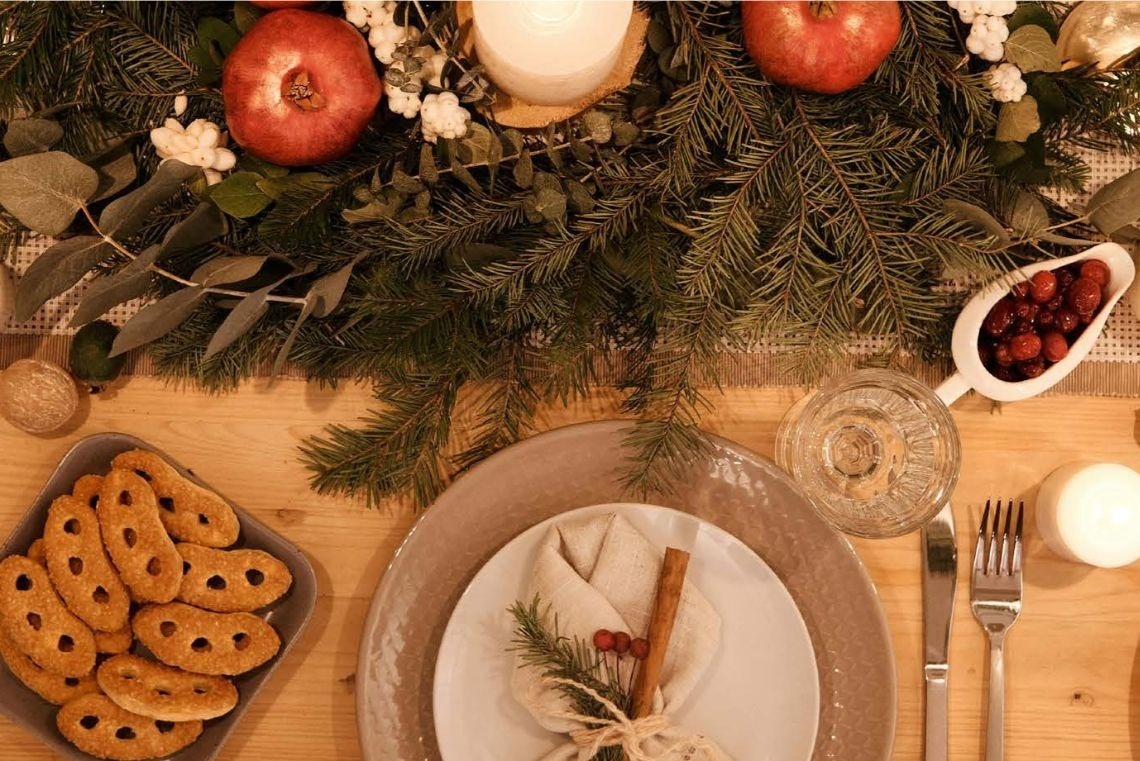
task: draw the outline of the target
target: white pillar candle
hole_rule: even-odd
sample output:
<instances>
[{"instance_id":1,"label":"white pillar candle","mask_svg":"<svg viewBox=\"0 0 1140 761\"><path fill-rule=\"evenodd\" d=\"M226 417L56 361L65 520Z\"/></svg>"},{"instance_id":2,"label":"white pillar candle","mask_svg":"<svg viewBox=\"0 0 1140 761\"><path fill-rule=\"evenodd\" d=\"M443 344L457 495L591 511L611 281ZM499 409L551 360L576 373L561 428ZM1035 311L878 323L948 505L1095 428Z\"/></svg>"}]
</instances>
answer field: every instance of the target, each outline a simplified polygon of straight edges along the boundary
<instances>
[{"instance_id":1,"label":"white pillar candle","mask_svg":"<svg viewBox=\"0 0 1140 761\"><path fill-rule=\"evenodd\" d=\"M488 76L499 88L527 103L537 105L561 105L573 103L592 92L605 81L617 63L632 14L633 0L472 0L472 11L476 53Z\"/></svg>"},{"instance_id":2,"label":"white pillar candle","mask_svg":"<svg viewBox=\"0 0 1140 761\"><path fill-rule=\"evenodd\" d=\"M1075 463L1059 468L1047 477L1040 488L1036 505L1037 531L1052 550L1063 557L1096 566L1108 568L1127 565L1140 558L1140 474L1127 466L1108 463Z\"/></svg>"}]
</instances>

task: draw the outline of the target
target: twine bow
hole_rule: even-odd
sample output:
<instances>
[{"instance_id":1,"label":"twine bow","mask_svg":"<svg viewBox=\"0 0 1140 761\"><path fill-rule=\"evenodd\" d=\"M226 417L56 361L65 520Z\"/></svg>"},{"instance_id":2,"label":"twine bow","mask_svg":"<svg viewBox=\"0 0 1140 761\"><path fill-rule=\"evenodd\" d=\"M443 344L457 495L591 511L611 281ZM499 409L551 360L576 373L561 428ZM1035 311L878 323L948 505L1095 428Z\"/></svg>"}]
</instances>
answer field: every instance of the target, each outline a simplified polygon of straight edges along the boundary
<instances>
[{"instance_id":1,"label":"twine bow","mask_svg":"<svg viewBox=\"0 0 1140 761\"><path fill-rule=\"evenodd\" d=\"M638 719L632 719L617 705L589 687L571 679L548 677L541 683L553 686L569 686L586 694L603 706L613 718L601 718L564 710L545 711L547 717L575 721L591 727L570 731L569 736L578 750L578 761L587 761L595 757L603 747L621 747L627 761L666 761L673 753L680 753L684 761L703 759L707 761L723 761L723 757L715 743L698 734L684 735L675 738L661 737L668 744L657 750L648 750L643 745L650 739L664 735L672 729L677 729L664 714L654 714Z\"/></svg>"}]
</instances>

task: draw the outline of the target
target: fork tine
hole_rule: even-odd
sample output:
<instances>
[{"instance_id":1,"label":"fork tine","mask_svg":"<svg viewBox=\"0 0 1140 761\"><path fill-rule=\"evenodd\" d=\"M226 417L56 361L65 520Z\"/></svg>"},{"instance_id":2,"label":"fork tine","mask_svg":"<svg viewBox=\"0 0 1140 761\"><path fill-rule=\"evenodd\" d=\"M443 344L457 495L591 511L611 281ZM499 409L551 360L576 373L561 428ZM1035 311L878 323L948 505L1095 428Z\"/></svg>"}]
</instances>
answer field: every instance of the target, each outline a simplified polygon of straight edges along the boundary
<instances>
[{"instance_id":1,"label":"fork tine","mask_svg":"<svg viewBox=\"0 0 1140 761\"><path fill-rule=\"evenodd\" d=\"M983 560L985 545L985 536L991 504L989 499L987 500L981 521L976 542L973 563L973 571L976 573L982 573L985 569Z\"/></svg>"},{"instance_id":2,"label":"fork tine","mask_svg":"<svg viewBox=\"0 0 1140 761\"><path fill-rule=\"evenodd\" d=\"M996 499L991 532L990 535L988 553L985 573L992 576L998 572L998 529L1000 521L1001 511L1001 501Z\"/></svg>"},{"instance_id":3,"label":"fork tine","mask_svg":"<svg viewBox=\"0 0 1140 761\"><path fill-rule=\"evenodd\" d=\"M999 575L1002 574L1008 575L1012 574L1012 559L1010 541L1010 534L1013 511L1013 503L1010 499L1007 505L1007 509L1001 541L1001 550L999 562Z\"/></svg>"},{"instance_id":4,"label":"fork tine","mask_svg":"<svg viewBox=\"0 0 1140 761\"><path fill-rule=\"evenodd\" d=\"M1024 502L1022 501L1019 506L1013 545L1012 574L1020 574L1022 570L1022 536L1023 520Z\"/></svg>"}]
</instances>

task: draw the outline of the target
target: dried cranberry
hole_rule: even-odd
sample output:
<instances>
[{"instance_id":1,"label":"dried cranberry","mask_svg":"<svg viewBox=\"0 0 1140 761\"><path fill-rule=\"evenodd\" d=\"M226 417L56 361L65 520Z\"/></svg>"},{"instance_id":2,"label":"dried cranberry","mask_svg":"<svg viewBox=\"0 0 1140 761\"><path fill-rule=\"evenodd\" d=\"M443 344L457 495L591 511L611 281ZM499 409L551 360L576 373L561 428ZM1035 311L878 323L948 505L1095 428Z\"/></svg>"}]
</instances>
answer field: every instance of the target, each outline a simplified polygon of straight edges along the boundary
<instances>
[{"instance_id":1,"label":"dried cranberry","mask_svg":"<svg viewBox=\"0 0 1140 761\"><path fill-rule=\"evenodd\" d=\"M1025 299L1022 299L1015 302L1014 311L1019 320L1023 320L1034 321L1040 309L1038 304Z\"/></svg>"},{"instance_id":2,"label":"dried cranberry","mask_svg":"<svg viewBox=\"0 0 1140 761\"><path fill-rule=\"evenodd\" d=\"M1013 300L1008 297L1004 297L993 306L983 322L983 331L993 337L1001 336L1013 325L1015 318Z\"/></svg>"},{"instance_id":3,"label":"dried cranberry","mask_svg":"<svg viewBox=\"0 0 1140 761\"><path fill-rule=\"evenodd\" d=\"M996 347L993 352L994 360L1000 367L1008 367L1012 365L1014 360L1011 354L1009 342L1003 342Z\"/></svg>"},{"instance_id":4,"label":"dried cranberry","mask_svg":"<svg viewBox=\"0 0 1140 761\"><path fill-rule=\"evenodd\" d=\"M1071 333L1079 327L1080 323L1077 314L1066 308L1062 308L1056 312L1056 316L1055 325L1060 332L1067 335Z\"/></svg>"},{"instance_id":5,"label":"dried cranberry","mask_svg":"<svg viewBox=\"0 0 1140 761\"><path fill-rule=\"evenodd\" d=\"M1037 325L1043 328L1047 328L1051 327L1055 324L1056 314L1055 312L1044 308L1037 316Z\"/></svg>"},{"instance_id":6,"label":"dried cranberry","mask_svg":"<svg viewBox=\"0 0 1140 761\"><path fill-rule=\"evenodd\" d=\"M1068 268L1064 268L1055 272L1060 290L1064 291L1068 289L1076 279L1076 275Z\"/></svg>"},{"instance_id":7,"label":"dried cranberry","mask_svg":"<svg viewBox=\"0 0 1140 761\"><path fill-rule=\"evenodd\" d=\"M1019 379L1012 367L1004 366L999 366L991 370L993 376L1003 381L1010 382L1018 381Z\"/></svg>"},{"instance_id":8,"label":"dried cranberry","mask_svg":"<svg viewBox=\"0 0 1140 761\"><path fill-rule=\"evenodd\" d=\"M1045 308L1055 312L1063 306L1064 302L1064 296L1058 292L1045 306Z\"/></svg>"},{"instance_id":9,"label":"dried cranberry","mask_svg":"<svg viewBox=\"0 0 1140 761\"><path fill-rule=\"evenodd\" d=\"M1017 362L1021 362L1032 359L1040 354L1042 346L1041 338L1037 334L1030 332L1026 332L1014 336L1010 341L1009 348L1011 357Z\"/></svg>"},{"instance_id":10,"label":"dried cranberry","mask_svg":"<svg viewBox=\"0 0 1140 761\"><path fill-rule=\"evenodd\" d=\"M1108 285L1111 275L1110 270L1107 264L1101 260L1097 259L1089 259L1081 263L1080 272L1080 277L1089 279L1095 281L1102 289Z\"/></svg>"},{"instance_id":11,"label":"dried cranberry","mask_svg":"<svg viewBox=\"0 0 1140 761\"><path fill-rule=\"evenodd\" d=\"M1101 302L1101 287L1094 281L1087 278L1079 278L1071 286L1066 297L1067 304L1078 314L1093 314Z\"/></svg>"},{"instance_id":12,"label":"dried cranberry","mask_svg":"<svg viewBox=\"0 0 1140 761\"><path fill-rule=\"evenodd\" d=\"M1034 328L1033 322L1028 319L1020 319L1015 322L1013 334L1020 334L1033 332Z\"/></svg>"},{"instance_id":13,"label":"dried cranberry","mask_svg":"<svg viewBox=\"0 0 1140 761\"><path fill-rule=\"evenodd\" d=\"M1045 358L1051 362L1058 362L1068 355L1069 347L1068 343L1063 335L1056 331L1050 331L1044 335L1042 343L1043 344L1042 353Z\"/></svg>"},{"instance_id":14,"label":"dried cranberry","mask_svg":"<svg viewBox=\"0 0 1140 761\"><path fill-rule=\"evenodd\" d=\"M1027 361L1021 362L1017 365L1017 369L1021 374L1027 378L1033 378L1041 375L1045 370L1043 357L1037 357Z\"/></svg>"},{"instance_id":15,"label":"dried cranberry","mask_svg":"<svg viewBox=\"0 0 1140 761\"><path fill-rule=\"evenodd\" d=\"M1030 282L1030 296L1034 302L1041 304L1049 301L1056 295L1058 287L1057 277L1052 271L1040 271L1034 274Z\"/></svg>"},{"instance_id":16,"label":"dried cranberry","mask_svg":"<svg viewBox=\"0 0 1140 761\"><path fill-rule=\"evenodd\" d=\"M1017 299L1023 299L1027 297L1030 291L1030 281L1022 281L1013 285L1010 292L1013 297Z\"/></svg>"},{"instance_id":17,"label":"dried cranberry","mask_svg":"<svg viewBox=\"0 0 1140 761\"><path fill-rule=\"evenodd\" d=\"M978 348L979 357L983 365L989 365L993 359L993 348L987 344L979 343Z\"/></svg>"}]
</instances>

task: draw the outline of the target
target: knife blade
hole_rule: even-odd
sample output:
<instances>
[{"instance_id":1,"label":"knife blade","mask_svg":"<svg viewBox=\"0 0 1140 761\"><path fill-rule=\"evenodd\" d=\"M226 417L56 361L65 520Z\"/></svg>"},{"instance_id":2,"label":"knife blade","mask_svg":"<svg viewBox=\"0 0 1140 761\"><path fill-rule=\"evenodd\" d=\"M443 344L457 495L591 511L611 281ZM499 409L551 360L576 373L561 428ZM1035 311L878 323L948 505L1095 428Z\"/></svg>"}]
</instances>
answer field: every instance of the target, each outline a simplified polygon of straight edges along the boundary
<instances>
[{"instance_id":1,"label":"knife blade","mask_svg":"<svg viewBox=\"0 0 1140 761\"><path fill-rule=\"evenodd\" d=\"M923 559L922 587L923 601L925 708L924 758L928 761L946 761L949 757L948 722L948 656L957 574L957 549L951 505L947 503L937 515L922 528Z\"/></svg>"}]
</instances>

